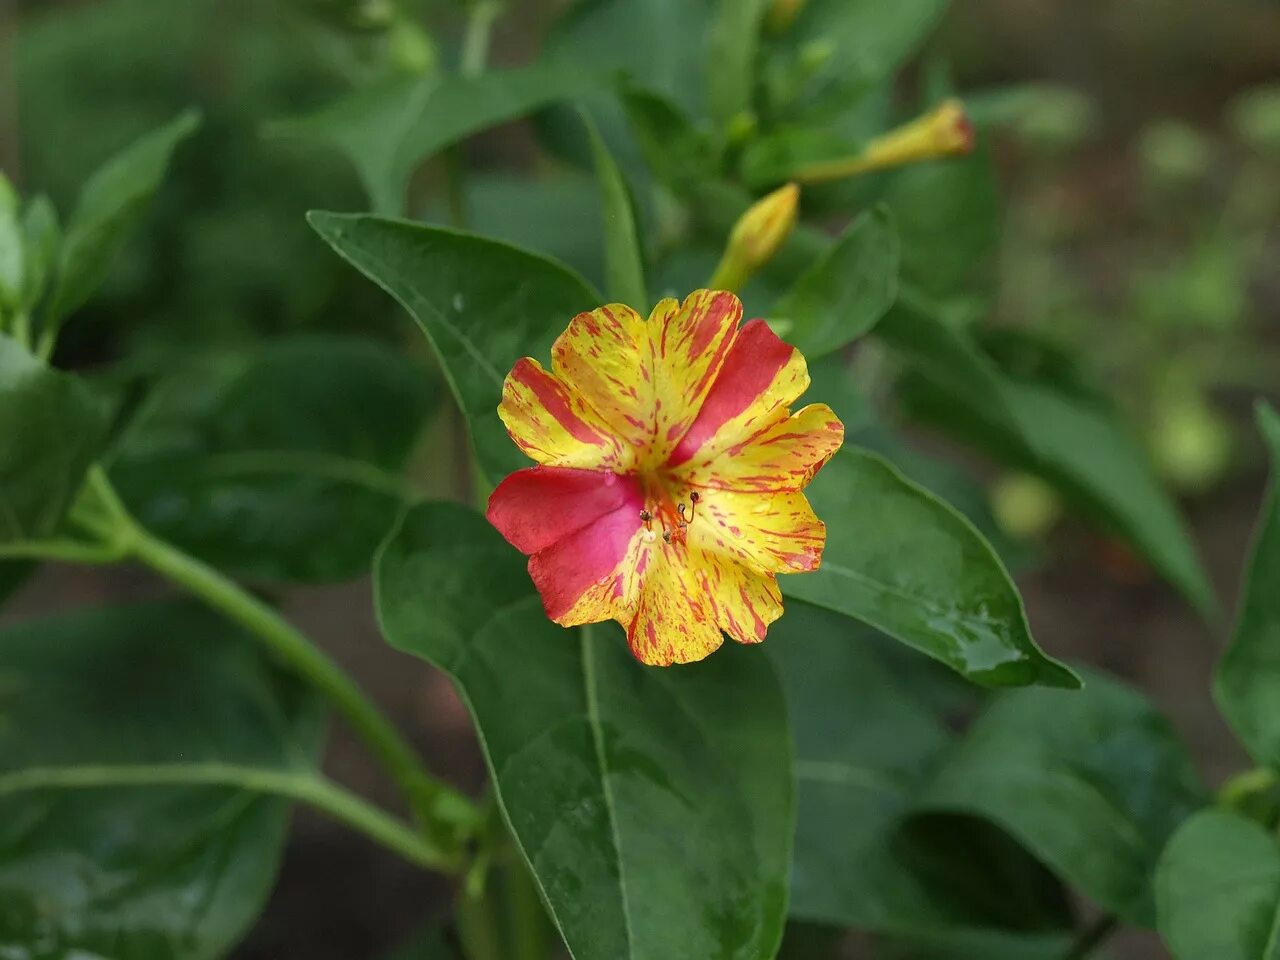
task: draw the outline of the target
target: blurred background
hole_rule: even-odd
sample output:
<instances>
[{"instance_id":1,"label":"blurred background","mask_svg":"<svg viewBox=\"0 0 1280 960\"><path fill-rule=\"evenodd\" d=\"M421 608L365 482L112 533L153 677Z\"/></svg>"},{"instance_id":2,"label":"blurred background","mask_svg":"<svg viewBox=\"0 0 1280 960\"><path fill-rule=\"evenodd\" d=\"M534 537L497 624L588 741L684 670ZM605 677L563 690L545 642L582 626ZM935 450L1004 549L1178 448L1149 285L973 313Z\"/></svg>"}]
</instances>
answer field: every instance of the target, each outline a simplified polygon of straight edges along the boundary
<instances>
[{"instance_id":1,"label":"blurred background","mask_svg":"<svg viewBox=\"0 0 1280 960\"><path fill-rule=\"evenodd\" d=\"M958 0L903 82L921 83L944 62L996 157L1003 207L994 323L1034 330L1082 357L1138 430L1167 484L1180 494L1220 596L1233 597L1266 472L1251 426L1252 397L1280 393L1280 4L1266 0ZM455 60L463 17L449 2L418 4L442 29L433 37L385 23L380 3L331 0L0 0L0 168L26 192L44 191L67 211L83 178L110 154L193 104L205 113L201 131L179 154L151 212L116 262L105 287L62 336L56 360L67 367L158 369L186 356L250 349L263 338L301 331L367 334L421 354L421 339L385 296L337 261L302 220L308 208L355 210L368 206L354 171L340 155L282 135L272 122L320 108L389 59L409 70L436 56ZM1027 548L1020 581L1040 645L1057 656L1098 664L1145 689L1174 720L1213 786L1243 763L1212 706L1207 681L1220 642L1131 554L1065 515L1047 487L945 448L981 477L1002 532ZM299 814L279 885L266 915L236 957L361 960L380 956L447 902L443 888L383 851L304 812ZM470 786L484 774L464 711L440 677L386 648L374 626L367 582L292 590L285 610L345 664L411 733L432 764ZM599 273L598 206L589 176L557 165L539 146L536 120L503 126L465 143L461 160L476 173L468 201L476 230L502 217L591 276ZM0 612L3 624L78 606L158 595L160 585L143 573L49 567ZM495 26L491 63L514 66L534 59L564 2L513 0ZM423 447L420 470L438 493L460 482L448 461L458 447L455 427L445 415ZM339 732L327 764L334 775L375 797L391 798L359 749ZM414 180L414 213L429 215L448 170L434 161ZM1166 956L1153 935L1124 933L1110 955L1137 960ZM850 957L872 956L867 945L850 944ZM936 453L939 442L923 435L915 441Z\"/></svg>"}]
</instances>

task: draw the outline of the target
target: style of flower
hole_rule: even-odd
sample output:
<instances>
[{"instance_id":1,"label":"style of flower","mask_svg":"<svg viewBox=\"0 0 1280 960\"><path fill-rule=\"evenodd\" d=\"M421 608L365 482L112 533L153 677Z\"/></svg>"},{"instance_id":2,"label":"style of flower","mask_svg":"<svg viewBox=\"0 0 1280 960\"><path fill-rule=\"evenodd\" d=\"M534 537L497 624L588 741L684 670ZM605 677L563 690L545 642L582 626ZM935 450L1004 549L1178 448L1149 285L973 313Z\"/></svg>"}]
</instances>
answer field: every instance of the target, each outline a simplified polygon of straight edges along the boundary
<instances>
[{"instance_id":1,"label":"style of flower","mask_svg":"<svg viewBox=\"0 0 1280 960\"><path fill-rule=\"evenodd\" d=\"M759 643L783 609L775 574L814 571L820 564L826 531L801 491L843 442L843 426L828 406L814 403L792 414L789 407L810 384L805 359L758 318L740 326L743 306L731 292L700 290L683 301L662 300L646 320L628 306L612 304L575 317L553 346L550 371L531 358L520 359L506 379L498 412L516 444L539 465L512 473L490 497L487 517L509 542L529 557L528 568L550 619L567 627L615 619L625 627L632 653L647 665L667 665L701 660L720 646L723 632L741 643Z\"/></svg>"}]
</instances>

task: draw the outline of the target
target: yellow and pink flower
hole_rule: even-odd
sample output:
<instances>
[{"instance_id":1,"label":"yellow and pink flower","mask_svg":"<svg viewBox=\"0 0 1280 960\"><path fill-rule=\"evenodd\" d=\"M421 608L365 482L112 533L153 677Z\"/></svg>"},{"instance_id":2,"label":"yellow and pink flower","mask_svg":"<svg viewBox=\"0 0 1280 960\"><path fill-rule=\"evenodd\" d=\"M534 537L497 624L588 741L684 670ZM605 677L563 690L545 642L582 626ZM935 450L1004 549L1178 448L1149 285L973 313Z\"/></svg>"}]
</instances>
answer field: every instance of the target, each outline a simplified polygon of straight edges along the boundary
<instances>
[{"instance_id":1,"label":"yellow and pink flower","mask_svg":"<svg viewBox=\"0 0 1280 960\"><path fill-rule=\"evenodd\" d=\"M625 627L632 651L644 664L663 665L701 660L722 644L722 631L743 644L759 642L783 611L775 574L817 570L825 542L825 529L801 491L843 442L843 425L824 403L789 409L810 383L804 358L757 319L740 326L743 306L732 293L702 290L683 301L660 301L647 321L629 307L612 304L575 317L553 346L550 371L531 358L520 359L505 381L499 413L515 443L538 464L507 477L490 497L487 517L506 539L530 558L528 568L550 618L566 627L615 619Z\"/></svg>"}]
</instances>

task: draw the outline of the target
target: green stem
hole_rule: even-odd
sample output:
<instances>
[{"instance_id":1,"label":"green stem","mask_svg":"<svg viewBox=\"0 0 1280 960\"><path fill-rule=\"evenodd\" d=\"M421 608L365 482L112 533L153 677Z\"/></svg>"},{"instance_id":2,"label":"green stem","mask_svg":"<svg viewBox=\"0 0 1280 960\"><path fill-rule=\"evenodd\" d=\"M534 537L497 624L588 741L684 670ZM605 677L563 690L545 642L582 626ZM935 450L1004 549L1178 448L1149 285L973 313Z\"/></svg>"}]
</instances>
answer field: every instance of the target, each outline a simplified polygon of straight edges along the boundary
<instances>
[{"instance_id":1,"label":"green stem","mask_svg":"<svg viewBox=\"0 0 1280 960\"><path fill-rule=\"evenodd\" d=\"M1100 917L1080 934L1063 960L1085 960L1118 928L1119 922L1118 917L1112 914L1107 914Z\"/></svg>"},{"instance_id":2,"label":"green stem","mask_svg":"<svg viewBox=\"0 0 1280 960\"><path fill-rule=\"evenodd\" d=\"M501 11L503 5L502 0L477 0L471 9L462 44L459 71L463 77L470 78L478 76L484 72L487 61L493 25Z\"/></svg>"},{"instance_id":3,"label":"green stem","mask_svg":"<svg viewBox=\"0 0 1280 960\"><path fill-rule=\"evenodd\" d=\"M487 884L477 891L469 890L464 886L459 895L456 918L458 933L467 960L507 960L504 954L501 933Z\"/></svg>"},{"instance_id":4,"label":"green stem","mask_svg":"<svg viewBox=\"0 0 1280 960\"><path fill-rule=\"evenodd\" d=\"M119 563L124 557L123 551L114 545L83 542L67 538L43 540L17 541L0 545L0 560L37 560L89 565Z\"/></svg>"},{"instance_id":5,"label":"green stem","mask_svg":"<svg viewBox=\"0 0 1280 960\"><path fill-rule=\"evenodd\" d=\"M305 803L360 832L415 864L428 869L447 870L455 866L453 858L402 823L354 794L318 775L280 771L230 764L210 762L191 764L116 765L58 768L34 768L0 775L0 796L25 791L49 788L82 789L111 787L204 785L237 787L259 793L285 797Z\"/></svg>"},{"instance_id":6,"label":"green stem","mask_svg":"<svg viewBox=\"0 0 1280 960\"><path fill-rule=\"evenodd\" d=\"M478 816L471 801L426 773L417 755L396 728L338 665L272 608L214 568L155 537L131 518L99 465L90 471L85 490L71 513L73 521L101 538L104 545L124 556L131 556L196 596L243 627L328 698L375 753L408 798L413 813L433 841L451 847L457 844L457 825L474 822Z\"/></svg>"}]
</instances>

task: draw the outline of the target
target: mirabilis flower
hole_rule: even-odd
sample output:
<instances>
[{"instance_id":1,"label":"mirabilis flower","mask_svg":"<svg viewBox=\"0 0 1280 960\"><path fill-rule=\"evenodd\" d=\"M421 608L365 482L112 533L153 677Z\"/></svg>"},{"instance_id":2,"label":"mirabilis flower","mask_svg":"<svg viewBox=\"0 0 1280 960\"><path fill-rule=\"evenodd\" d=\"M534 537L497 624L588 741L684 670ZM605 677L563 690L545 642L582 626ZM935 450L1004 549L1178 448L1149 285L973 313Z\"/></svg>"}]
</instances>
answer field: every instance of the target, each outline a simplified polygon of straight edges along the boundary
<instances>
[{"instance_id":1,"label":"mirabilis flower","mask_svg":"<svg viewBox=\"0 0 1280 960\"><path fill-rule=\"evenodd\" d=\"M664 665L701 660L720 646L723 632L741 643L759 642L783 611L775 574L817 570L825 542L825 529L801 491L843 442L843 426L828 406L814 403L792 414L789 408L810 383L804 358L757 319L740 326L742 305L733 293L701 290L680 303L671 298L658 303L647 321L629 307L614 304L575 317L553 346L550 371L531 358L520 359L506 379L499 413L515 443L538 464L508 476L490 497L487 517L506 539L529 557L528 568L550 619L567 627L614 619L625 627L632 652L645 664Z\"/></svg>"}]
</instances>

